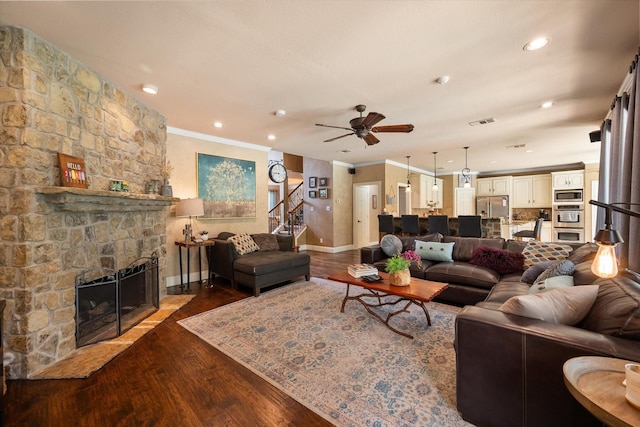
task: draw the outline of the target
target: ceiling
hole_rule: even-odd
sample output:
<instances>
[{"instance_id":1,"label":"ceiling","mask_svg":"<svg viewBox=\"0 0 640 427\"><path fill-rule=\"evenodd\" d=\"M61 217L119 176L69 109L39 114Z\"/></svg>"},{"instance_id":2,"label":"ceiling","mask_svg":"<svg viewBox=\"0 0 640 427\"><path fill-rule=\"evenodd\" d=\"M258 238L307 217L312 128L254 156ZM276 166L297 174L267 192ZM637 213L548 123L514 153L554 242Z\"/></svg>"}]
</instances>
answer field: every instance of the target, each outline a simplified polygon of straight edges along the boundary
<instances>
[{"instance_id":1,"label":"ceiling","mask_svg":"<svg viewBox=\"0 0 640 427\"><path fill-rule=\"evenodd\" d=\"M435 150L439 174L459 171L464 165L464 146L468 146L469 168L475 172L526 169L580 162L593 163L599 159L599 143L589 143L589 132L598 129L622 83L640 43L640 1L611 0L575 1L392 1L248 0L244 1L82 2L0 2L0 25L24 26L166 115L169 126L224 138L268 146L278 151L357 165L386 159L405 165L409 154L411 166L433 172ZM416 127L412 133L377 133L380 143L369 147L354 135L326 143L322 141L344 134L344 130L318 127L314 123L344 126L355 116L357 103L387 116L379 125L411 123ZM545 48L529 52L522 49L527 42L542 35L552 40ZM140 91L143 82L160 87L155 97ZM470 127L469 122L495 117L495 123ZM435 83L436 78L449 75L448 84ZM539 108L544 101L554 101L553 108ZM284 118L274 115L277 109L287 110ZM214 120L224 123L221 129L213 127Z\"/></svg>"}]
</instances>

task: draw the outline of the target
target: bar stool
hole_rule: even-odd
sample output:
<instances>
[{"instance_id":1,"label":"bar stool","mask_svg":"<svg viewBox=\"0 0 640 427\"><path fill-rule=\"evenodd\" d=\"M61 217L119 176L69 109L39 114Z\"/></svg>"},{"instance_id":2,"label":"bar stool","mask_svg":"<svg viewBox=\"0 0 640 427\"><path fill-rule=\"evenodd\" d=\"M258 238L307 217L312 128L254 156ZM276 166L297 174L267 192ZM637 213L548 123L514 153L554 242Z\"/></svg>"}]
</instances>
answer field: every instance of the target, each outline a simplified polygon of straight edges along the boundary
<instances>
[{"instance_id":1,"label":"bar stool","mask_svg":"<svg viewBox=\"0 0 640 427\"><path fill-rule=\"evenodd\" d=\"M475 237L479 238L482 237L482 224L480 215L458 215L459 233L459 237Z\"/></svg>"},{"instance_id":2,"label":"bar stool","mask_svg":"<svg viewBox=\"0 0 640 427\"><path fill-rule=\"evenodd\" d=\"M401 215L402 233L404 235L418 235L420 231L419 222L419 215Z\"/></svg>"},{"instance_id":3,"label":"bar stool","mask_svg":"<svg viewBox=\"0 0 640 427\"><path fill-rule=\"evenodd\" d=\"M512 235L515 240L522 240L526 238L537 240L540 240L542 228L543 226L544 218L538 218L534 227L534 230L524 230L517 232Z\"/></svg>"},{"instance_id":4,"label":"bar stool","mask_svg":"<svg viewBox=\"0 0 640 427\"><path fill-rule=\"evenodd\" d=\"M379 224L379 228L380 240L384 234L395 234L395 228L393 224L393 216L388 214L379 214L378 216Z\"/></svg>"},{"instance_id":5,"label":"bar stool","mask_svg":"<svg viewBox=\"0 0 640 427\"><path fill-rule=\"evenodd\" d=\"M452 234L449 227L449 220L448 215L428 215L429 233L431 234L435 233L439 233L444 236L448 236Z\"/></svg>"}]
</instances>

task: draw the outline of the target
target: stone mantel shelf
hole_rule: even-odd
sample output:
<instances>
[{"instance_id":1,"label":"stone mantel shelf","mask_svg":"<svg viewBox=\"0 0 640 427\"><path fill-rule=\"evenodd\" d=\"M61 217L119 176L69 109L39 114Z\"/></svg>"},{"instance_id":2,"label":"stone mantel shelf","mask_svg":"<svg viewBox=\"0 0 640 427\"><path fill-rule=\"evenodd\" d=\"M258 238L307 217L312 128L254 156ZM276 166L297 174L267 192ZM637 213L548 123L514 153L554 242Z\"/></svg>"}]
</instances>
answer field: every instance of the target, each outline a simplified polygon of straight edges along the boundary
<instances>
[{"instance_id":1,"label":"stone mantel shelf","mask_svg":"<svg viewBox=\"0 0 640 427\"><path fill-rule=\"evenodd\" d=\"M147 211L158 211L180 200L179 198L168 197L155 194L140 194L124 192L118 192L69 187L45 186L35 187L35 192L44 195L46 201L56 206L56 210L63 211L88 212L124 212Z\"/></svg>"}]
</instances>

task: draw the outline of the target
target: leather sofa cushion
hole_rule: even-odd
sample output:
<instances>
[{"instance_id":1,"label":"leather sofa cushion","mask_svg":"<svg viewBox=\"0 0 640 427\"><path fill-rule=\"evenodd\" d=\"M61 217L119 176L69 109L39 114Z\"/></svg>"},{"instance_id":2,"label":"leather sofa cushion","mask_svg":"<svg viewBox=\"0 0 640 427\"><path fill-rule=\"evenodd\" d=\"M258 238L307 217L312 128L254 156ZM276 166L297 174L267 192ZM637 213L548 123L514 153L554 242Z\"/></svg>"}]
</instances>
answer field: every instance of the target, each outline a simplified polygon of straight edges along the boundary
<instances>
[{"instance_id":1,"label":"leather sofa cushion","mask_svg":"<svg viewBox=\"0 0 640 427\"><path fill-rule=\"evenodd\" d=\"M426 269L425 274L425 279L429 280L466 285L486 289L490 289L500 280L500 275L494 271L489 269L471 264L467 262L457 261L452 262L440 262ZM485 239L475 239L478 240L487 240Z\"/></svg>"},{"instance_id":2,"label":"leather sofa cushion","mask_svg":"<svg viewBox=\"0 0 640 427\"><path fill-rule=\"evenodd\" d=\"M482 245L500 249L504 246L505 240L501 238L478 238L464 237L444 236L443 241L446 242L454 242L453 257L454 261L469 261L472 257L473 251L478 247Z\"/></svg>"},{"instance_id":3,"label":"leather sofa cushion","mask_svg":"<svg viewBox=\"0 0 640 427\"><path fill-rule=\"evenodd\" d=\"M272 251L268 252L254 252L241 256L233 262L234 270L255 276L286 270L305 265L310 263L310 256L305 253L288 252L278 251Z\"/></svg>"},{"instance_id":4,"label":"leather sofa cushion","mask_svg":"<svg viewBox=\"0 0 640 427\"><path fill-rule=\"evenodd\" d=\"M583 323L583 328L596 332L640 341L640 283L622 275L607 279L598 279L593 283L599 285L599 292L594 304Z\"/></svg>"},{"instance_id":5,"label":"leather sofa cushion","mask_svg":"<svg viewBox=\"0 0 640 427\"><path fill-rule=\"evenodd\" d=\"M403 236L399 237L402 244L402 252L409 250L415 250L415 241L418 240L426 242L442 242L442 238L443 238L442 234L438 233L432 233L432 234L413 236Z\"/></svg>"},{"instance_id":6,"label":"leather sofa cushion","mask_svg":"<svg viewBox=\"0 0 640 427\"><path fill-rule=\"evenodd\" d=\"M528 284L519 282L507 282L501 281L493 287L484 302L487 303L498 303L498 306L492 308L496 309L510 298L515 296L526 295L529 293L530 287Z\"/></svg>"}]
</instances>

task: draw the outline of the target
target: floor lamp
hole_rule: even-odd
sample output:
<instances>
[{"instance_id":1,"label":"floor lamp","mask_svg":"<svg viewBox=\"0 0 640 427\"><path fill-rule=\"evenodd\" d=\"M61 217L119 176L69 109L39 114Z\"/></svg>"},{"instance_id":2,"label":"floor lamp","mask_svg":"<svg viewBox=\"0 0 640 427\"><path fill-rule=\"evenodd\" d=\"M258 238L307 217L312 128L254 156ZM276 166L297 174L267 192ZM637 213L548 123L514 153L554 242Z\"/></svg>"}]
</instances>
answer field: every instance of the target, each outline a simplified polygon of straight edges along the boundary
<instances>
[{"instance_id":1,"label":"floor lamp","mask_svg":"<svg viewBox=\"0 0 640 427\"><path fill-rule=\"evenodd\" d=\"M203 216L204 214L204 209L203 200L198 198L194 199L183 199L178 202L176 206L176 217L189 217L189 223L185 224L185 228L183 230L183 234L185 238L185 242L187 243L191 241L193 233L192 224L192 217Z\"/></svg>"},{"instance_id":2,"label":"floor lamp","mask_svg":"<svg viewBox=\"0 0 640 427\"><path fill-rule=\"evenodd\" d=\"M615 252L615 245L624 241L619 232L612 227L612 212L617 212L633 217L640 218L640 213L616 206L614 206L619 204L630 205L636 205L629 203L614 203L610 204L601 202L594 200L590 200L589 203L606 209L605 214L605 228L598 231L594 239L598 246L598 250L595 258L592 264L592 272L600 277L609 278L616 276L618 273L617 260Z\"/></svg>"}]
</instances>

